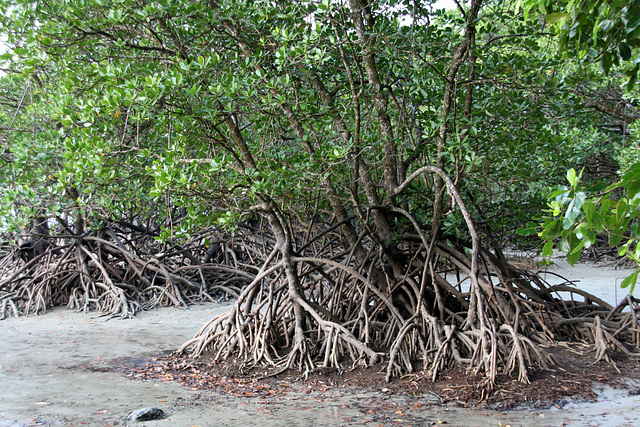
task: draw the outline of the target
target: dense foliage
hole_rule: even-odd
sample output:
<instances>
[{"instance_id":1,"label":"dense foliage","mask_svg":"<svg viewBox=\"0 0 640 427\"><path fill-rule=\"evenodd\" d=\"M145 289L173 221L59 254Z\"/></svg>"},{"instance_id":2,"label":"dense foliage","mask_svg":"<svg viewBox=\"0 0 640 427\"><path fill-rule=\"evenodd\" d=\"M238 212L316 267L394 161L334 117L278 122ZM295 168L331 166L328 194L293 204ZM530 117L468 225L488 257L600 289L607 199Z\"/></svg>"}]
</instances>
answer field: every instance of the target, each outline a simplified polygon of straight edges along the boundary
<instances>
[{"instance_id":1,"label":"dense foliage","mask_svg":"<svg viewBox=\"0 0 640 427\"><path fill-rule=\"evenodd\" d=\"M428 9L410 10L399 5L377 11L375 40L370 40L380 82L379 95L362 92L367 70L357 66L356 40L345 39L346 23L335 22L329 3L256 4L250 7L211 7L205 4L153 3L142 5L119 2L43 2L21 8L8 1L4 31L14 48L4 55L8 72L2 83L6 89L5 132L11 131L11 168L4 168L4 220L14 227L24 225L42 209L49 215L79 211L98 220L138 214L145 218L159 213L157 205L190 207L193 211L178 234L187 232L199 224L231 223L255 201L255 193L265 192L284 200L294 190L302 199L313 197L312 185L327 179L352 183L354 168L348 161L355 154L375 164L385 152L384 138L395 138L396 159L382 168L397 168L394 179L387 170L384 180L391 186L422 162L439 164L477 205L477 212L494 230L509 225L494 205L539 203L542 195L570 169L603 151L611 156L610 136L593 128L594 124L610 124L611 112L592 102L594 92L603 93L606 81L593 88L593 75L579 74L548 53L555 43L540 29L513 18L509 6L488 4L474 28L473 54L458 65L449 62L462 37L463 19L455 12L427 14ZM238 172L228 165L246 163L240 149L225 142L234 137L214 118L221 114L235 115L241 127L251 122L251 136L246 138L256 167ZM442 124L448 66L455 65L459 82L450 88L445 129ZM386 129L376 126L375 98L384 101L389 123ZM426 188L416 188L421 198L411 208L422 209ZM513 208L516 219L525 217L520 209ZM223 141L231 150L214 149ZM333 123L340 116L343 132ZM400 25L414 15L413 25ZM461 221L450 217L453 228ZM242 38L235 37L233 31L242 31Z\"/></svg>"},{"instance_id":2,"label":"dense foliage","mask_svg":"<svg viewBox=\"0 0 640 427\"><path fill-rule=\"evenodd\" d=\"M626 87L631 91L635 88L640 68L640 0L574 0L564 1L542 0L520 0L519 5L524 11L525 17L536 12L544 16L545 20L560 36L558 49L567 57L576 56L587 61L596 60L600 62L605 73L609 74L614 66L622 65L629 79Z\"/></svg>"}]
</instances>

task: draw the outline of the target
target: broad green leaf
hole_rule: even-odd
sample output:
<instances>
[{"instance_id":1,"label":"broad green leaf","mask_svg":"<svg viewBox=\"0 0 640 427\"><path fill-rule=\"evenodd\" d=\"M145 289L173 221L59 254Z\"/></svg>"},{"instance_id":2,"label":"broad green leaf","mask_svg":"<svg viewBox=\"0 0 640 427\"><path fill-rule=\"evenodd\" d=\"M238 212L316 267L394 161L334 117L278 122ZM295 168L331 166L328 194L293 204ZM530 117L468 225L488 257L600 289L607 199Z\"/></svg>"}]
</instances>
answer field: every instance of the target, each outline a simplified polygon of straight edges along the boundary
<instances>
[{"instance_id":1,"label":"broad green leaf","mask_svg":"<svg viewBox=\"0 0 640 427\"><path fill-rule=\"evenodd\" d=\"M586 239L579 241L579 243L574 247L573 248L567 256L567 261L572 265L573 265L579 260L583 247L589 243L590 242Z\"/></svg>"},{"instance_id":2,"label":"broad green leaf","mask_svg":"<svg viewBox=\"0 0 640 427\"><path fill-rule=\"evenodd\" d=\"M623 176L619 183L619 184L623 186L627 186L635 182L640 181L640 163L634 163L629 167L627 172ZM632 197L634 196L629 196Z\"/></svg>"},{"instance_id":3,"label":"broad green leaf","mask_svg":"<svg viewBox=\"0 0 640 427\"><path fill-rule=\"evenodd\" d=\"M619 44L619 50L620 56L624 61L628 61L631 57L632 52L631 51L630 46L623 42Z\"/></svg>"},{"instance_id":4,"label":"broad green leaf","mask_svg":"<svg viewBox=\"0 0 640 427\"><path fill-rule=\"evenodd\" d=\"M541 255L544 258L550 258L553 254L553 248L554 244L552 240L550 240L544 245L542 250Z\"/></svg>"},{"instance_id":5,"label":"broad green leaf","mask_svg":"<svg viewBox=\"0 0 640 427\"><path fill-rule=\"evenodd\" d=\"M572 251L566 255L567 262L571 265L575 265L579 260L581 252L582 247L579 247L579 250L575 251Z\"/></svg>"},{"instance_id":6,"label":"broad green leaf","mask_svg":"<svg viewBox=\"0 0 640 427\"><path fill-rule=\"evenodd\" d=\"M598 192L607 188L607 184L603 182L601 182L594 185L588 189L586 191L590 193L597 192Z\"/></svg>"},{"instance_id":7,"label":"broad green leaf","mask_svg":"<svg viewBox=\"0 0 640 427\"><path fill-rule=\"evenodd\" d=\"M623 198L618 201L616 208L616 220L618 224L622 223L626 217L628 213L628 206L627 201Z\"/></svg>"},{"instance_id":8,"label":"broad green leaf","mask_svg":"<svg viewBox=\"0 0 640 427\"><path fill-rule=\"evenodd\" d=\"M612 247L617 247L624 238L624 235L620 234L612 234L610 237L609 241L609 245Z\"/></svg>"},{"instance_id":9,"label":"broad green leaf","mask_svg":"<svg viewBox=\"0 0 640 427\"><path fill-rule=\"evenodd\" d=\"M567 179L569 183L573 186L576 186L577 184L577 177L576 172L574 168L572 168L567 171Z\"/></svg>"},{"instance_id":10,"label":"broad green leaf","mask_svg":"<svg viewBox=\"0 0 640 427\"><path fill-rule=\"evenodd\" d=\"M537 233L538 232L538 228L525 228L521 227L516 230L516 232L517 234L523 236L532 235Z\"/></svg>"},{"instance_id":11,"label":"broad green leaf","mask_svg":"<svg viewBox=\"0 0 640 427\"><path fill-rule=\"evenodd\" d=\"M605 51L602 55L602 61L601 59L602 68L607 76L610 72L612 65L612 56L610 52L609 51Z\"/></svg>"},{"instance_id":12,"label":"broad green leaf","mask_svg":"<svg viewBox=\"0 0 640 427\"><path fill-rule=\"evenodd\" d=\"M561 218L560 220L559 218L552 221L552 222L545 226L543 230L539 234L547 240L552 240L559 236L563 230Z\"/></svg>"},{"instance_id":13,"label":"broad green leaf","mask_svg":"<svg viewBox=\"0 0 640 427\"><path fill-rule=\"evenodd\" d=\"M635 197L640 191L640 180L636 180L629 183L625 185L625 189L627 190L627 196L631 199Z\"/></svg>"},{"instance_id":14,"label":"broad green leaf","mask_svg":"<svg viewBox=\"0 0 640 427\"><path fill-rule=\"evenodd\" d=\"M634 30L640 26L640 14L634 17L627 22L626 27L626 33L629 34L633 32Z\"/></svg>"},{"instance_id":15,"label":"broad green leaf","mask_svg":"<svg viewBox=\"0 0 640 427\"><path fill-rule=\"evenodd\" d=\"M570 241L565 238L562 238L558 243L557 247L561 252L568 253L572 250L571 249Z\"/></svg>"},{"instance_id":16,"label":"broad green leaf","mask_svg":"<svg viewBox=\"0 0 640 427\"><path fill-rule=\"evenodd\" d=\"M553 191L548 197L548 198L553 199L557 198L557 197L568 193L569 191L569 189L565 188L560 188L560 189Z\"/></svg>"},{"instance_id":17,"label":"broad green leaf","mask_svg":"<svg viewBox=\"0 0 640 427\"><path fill-rule=\"evenodd\" d=\"M563 220L562 225L563 229L566 230L572 227L575 223L578 213L574 212L570 212L572 213L567 213L567 214Z\"/></svg>"},{"instance_id":18,"label":"broad green leaf","mask_svg":"<svg viewBox=\"0 0 640 427\"><path fill-rule=\"evenodd\" d=\"M622 245L618 251L618 255L621 256L625 256L628 251L629 248L628 247L629 243L625 243L627 244Z\"/></svg>"},{"instance_id":19,"label":"broad green leaf","mask_svg":"<svg viewBox=\"0 0 640 427\"><path fill-rule=\"evenodd\" d=\"M585 214L587 223L595 226L594 221L594 217L597 213L595 203L589 200L586 200L584 204L583 203L582 208Z\"/></svg>"},{"instance_id":20,"label":"broad green leaf","mask_svg":"<svg viewBox=\"0 0 640 427\"><path fill-rule=\"evenodd\" d=\"M574 201L574 209L580 211L586 199L586 194L583 192L578 192L575 194Z\"/></svg>"},{"instance_id":21,"label":"broad green leaf","mask_svg":"<svg viewBox=\"0 0 640 427\"><path fill-rule=\"evenodd\" d=\"M548 24L551 25L555 24L562 20L569 19L570 15L566 13L562 12L556 12L548 15L547 15L545 19Z\"/></svg>"},{"instance_id":22,"label":"broad green leaf","mask_svg":"<svg viewBox=\"0 0 640 427\"><path fill-rule=\"evenodd\" d=\"M625 288L630 287L630 288L629 292L632 293L636 284L638 275L638 270L636 270L636 271L627 277L621 282L620 287L624 289Z\"/></svg>"}]
</instances>

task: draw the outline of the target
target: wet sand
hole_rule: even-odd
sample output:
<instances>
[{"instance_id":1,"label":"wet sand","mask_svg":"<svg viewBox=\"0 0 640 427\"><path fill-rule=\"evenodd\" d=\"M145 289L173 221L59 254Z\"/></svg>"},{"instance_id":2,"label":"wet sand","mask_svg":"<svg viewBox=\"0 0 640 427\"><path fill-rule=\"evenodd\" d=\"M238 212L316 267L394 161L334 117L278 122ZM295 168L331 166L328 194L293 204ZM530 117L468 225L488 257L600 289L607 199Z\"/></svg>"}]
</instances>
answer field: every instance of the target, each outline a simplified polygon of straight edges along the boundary
<instances>
[{"instance_id":1,"label":"wet sand","mask_svg":"<svg viewBox=\"0 0 640 427\"><path fill-rule=\"evenodd\" d=\"M186 310L166 308L141 313L134 319L107 319L94 313L86 314L57 309L36 317L7 319L0 322L0 427L77 425L98 426L121 425L156 426L289 426L396 425L419 426L445 424L451 426L545 426L574 425L631 426L640 424L640 396L630 396L628 391L602 390L600 402L567 405L562 408L502 412L437 405L429 396L418 398L386 395L378 392L352 394L339 389L331 389L327 392L295 393L273 399L255 398L240 398L209 391L191 391L173 382L134 381L117 372L104 371L101 367L112 366L117 359L143 358L174 350L183 342L192 337L199 328L215 314L228 310L228 306L211 304L194 306ZM163 420L140 423L127 423L126 418L129 413L144 407L159 407L169 415ZM618 271L610 280L622 274Z\"/></svg>"}]
</instances>

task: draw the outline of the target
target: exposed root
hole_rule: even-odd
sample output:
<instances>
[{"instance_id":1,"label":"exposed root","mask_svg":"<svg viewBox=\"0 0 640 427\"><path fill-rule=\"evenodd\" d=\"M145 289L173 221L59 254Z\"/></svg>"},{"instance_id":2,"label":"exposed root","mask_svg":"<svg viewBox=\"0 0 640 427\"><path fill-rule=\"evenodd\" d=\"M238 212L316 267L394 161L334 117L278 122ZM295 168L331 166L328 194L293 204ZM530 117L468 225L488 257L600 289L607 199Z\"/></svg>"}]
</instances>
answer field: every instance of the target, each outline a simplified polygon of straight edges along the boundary
<instances>
[{"instance_id":1,"label":"exposed root","mask_svg":"<svg viewBox=\"0 0 640 427\"><path fill-rule=\"evenodd\" d=\"M231 250L229 242L222 242L216 262L199 263L200 259L214 261L211 249L201 244L187 247L157 246L151 240L143 251L139 240L134 245L130 236L114 229L102 234L88 235L55 245L27 261L5 258L0 261L11 267L0 284L0 317L40 313L56 303L80 310L100 310L115 316L130 317L140 310L162 305L184 306L193 302L237 295L237 300L230 311L214 318L177 351L193 357L208 355L215 364L233 358L240 361L243 369L267 365L272 375L291 368L307 374L321 368L349 369L385 361L386 380L412 372L419 360L432 380L453 364L463 364L484 376L485 387L492 388L499 371L513 375L526 384L533 370L546 368L553 363L544 346L565 339L577 339L592 343L597 360L608 359L613 350L635 357L640 340L638 301L630 297L614 308L586 292L567 285L551 286L531 271L517 269L504 262L499 250L489 251L465 242L430 241L418 223L406 210L393 210L408 218L416 234L406 233L394 250L384 251L364 230L359 239L367 250L356 251L353 247L341 248L338 226L296 233L282 231L271 238L266 232L233 238L242 250ZM571 292L571 298L560 298L566 292ZM300 242L294 246L292 236Z\"/></svg>"},{"instance_id":2,"label":"exposed root","mask_svg":"<svg viewBox=\"0 0 640 427\"><path fill-rule=\"evenodd\" d=\"M484 372L487 384L491 385L499 371L515 374L519 381L528 382L531 370L547 368L554 363L542 345L575 335L599 344L598 358L615 349L631 354L628 344L637 338L635 303L629 301L633 315L598 305L598 299L581 291L580 296L589 302L565 301L557 297L557 290L531 272L507 271L508 266L496 267L492 260L484 257L475 294L469 276L471 263L462 253L450 247L439 245L434 254L432 275L426 277L427 286L419 287L426 279L420 276L425 270L420 255L413 253L406 257L413 260L412 267L396 286L387 285L399 279L383 274L384 281L369 279L374 268L370 265L365 269L315 254L311 256L291 256L289 261L295 268L300 294L292 293L282 254L272 256L251 284L244 289L231 311L215 318L178 351L196 357L208 354L215 362L238 356L247 369L260 364L270 366L273 375L293 367L303 373L326 367L342 370L359 365L369 365L385 359L387 380L411 372L416 361L422 359L432 379L449 366L464 363L477 372ZM434 286L438 287L444 306L441 310ZM372 254L370 262L381 262ZM588 313L604 313L601 318ZM601 329L600 336L592 333Z\"/></svg>"},{"instance_id":3,"label":"exposed root","mask_svg":"<svg viewBox=\"0 0 640 427\"><path fill-rule=\"evenodd\" d=\"M161 245L154 240L153 233L135 226L114 225L103 232L85 233L73 238L48 238L41 253L29 252L25 258L22 248L17 247L0 259L0 270L3 275L0 281L0 318L41 313L53 306L64 305L75 310L103 312L118 317L133 317L138 311L165 305L181 307L200 301L214 301L238 296L242 287L253 280L255 268L243 263L256 257L248 252L248 242L260 242L260 235L220 239L214 244L205 244L211 237L211 231L193 240L188 247L177 245Z\"/></svg>"},{"instance_id":4,"label":"exposed root","mask_svg":"<svg viewBox=\"0 0 640 427\"><path fill-rule=\"evenodd\" d=\"M249 368L258 365L269 365L274 374L293 367L304 373L327 367L341 369L386 361L386 380L414 371L414 362L421 360L432 379L452 364L466 364L473 372L483 374L485 386L492 389L499 372L516 373L518 380L527 384L532 370L546 368L555 361L545 352L545 345L564 339L580 338L595 343L598 359L615 349L632 355L637 350L638 334L637 301L628 299L629 312L611 306L584 291L568 286L551 286L533 272L511 267L497 248L492 251L482 248L460 198L456 196L469 228L471 242L429 240L419 222L407 211L395 207L390 210L405 217L415 233L404 233L392 250L381 246L366 227L354 245L340 249L336 226L317 230L306 228L296 234L293 225L285 221L280 212L266 207L274 234L271 253L252 282L244 289L230 312L215 318L178 350L195 358L208 354L214 363L236 356ZM572 291L572 298L566 301L558 293ZM455 189L445 180L450 192L455 195Z\"/></svg>"}]
</instances>

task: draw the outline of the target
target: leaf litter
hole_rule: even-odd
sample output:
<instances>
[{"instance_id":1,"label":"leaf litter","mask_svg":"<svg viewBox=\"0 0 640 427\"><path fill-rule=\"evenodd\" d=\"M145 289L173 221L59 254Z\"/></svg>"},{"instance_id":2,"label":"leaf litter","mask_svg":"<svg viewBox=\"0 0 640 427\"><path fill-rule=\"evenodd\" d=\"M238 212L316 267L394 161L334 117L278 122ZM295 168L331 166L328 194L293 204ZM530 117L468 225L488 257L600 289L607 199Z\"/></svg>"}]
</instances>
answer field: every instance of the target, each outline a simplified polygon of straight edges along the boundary
<instances>
[{"instance_id":1,"label":"leaf litter","mask_svg":"<svg viewBox=\"0 0 640 427\"><path fill-rule=\"evenodd\" d=\"M505 420L494 424L502 426L513 425L514 421L507 418L507 413L490 414L486 411L527 410L544 409L552 407L560 408L569 401L595 401L594 383L623 388L640 380L640 362L611 353L609 362L593 362L591 346L565 343L549 349L559 364L551 369L534 373L531 377L531 384L524 385L506 373L501 373L493 391L482 387L480 378L469 373L462 366L445 370L437 381L432 382L427 374L420 371L388 382L384 382L384 374L378 367L340 371L320 368L306 377L292 371L265 378L270 373L262 368L247 369L237 361L221 364L214 364L202 359L197 360L171 355L163 355L147 359L121 360L111 369L124 373L130 380L145 381L176 382L189 390L205 392L196 399L204 404L216 395L245 399L265 406L262 411L269 411L269 406L290 404L301 395L307 395L319 404L341 400L343 406L358 410L366 419L345 416L343 422L383 423L380 425L424 425L425 418L430 419L429 410L436 406L450 406L466 408L477 416L496 415ZM452 419L431 417L430 425L451 425ZM301 405L295 410L314 411L314 407Z\"/></svg>"}]
</instances>

